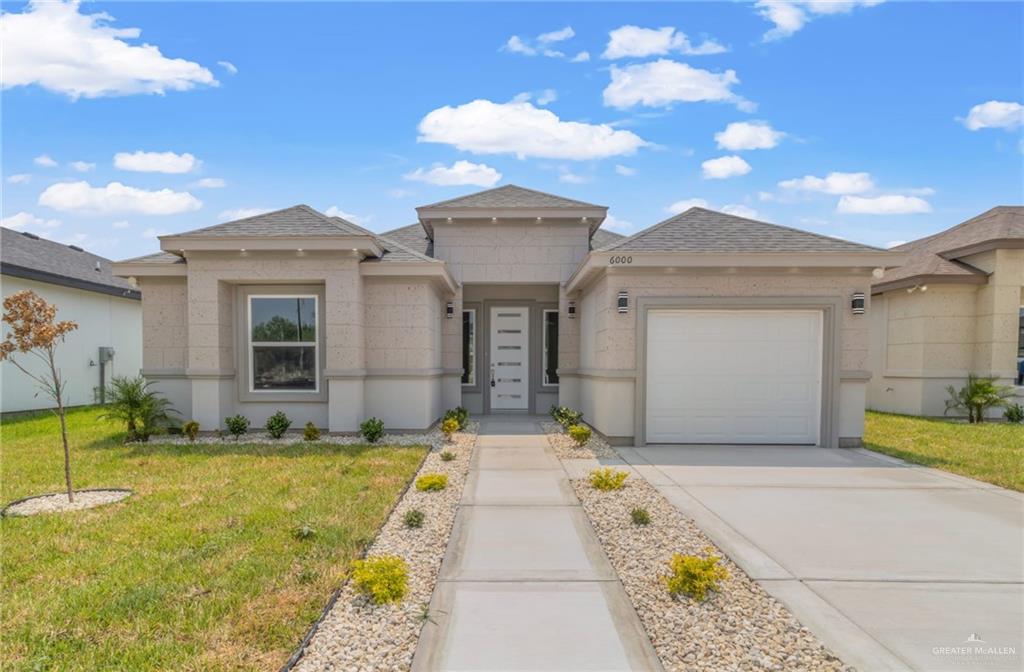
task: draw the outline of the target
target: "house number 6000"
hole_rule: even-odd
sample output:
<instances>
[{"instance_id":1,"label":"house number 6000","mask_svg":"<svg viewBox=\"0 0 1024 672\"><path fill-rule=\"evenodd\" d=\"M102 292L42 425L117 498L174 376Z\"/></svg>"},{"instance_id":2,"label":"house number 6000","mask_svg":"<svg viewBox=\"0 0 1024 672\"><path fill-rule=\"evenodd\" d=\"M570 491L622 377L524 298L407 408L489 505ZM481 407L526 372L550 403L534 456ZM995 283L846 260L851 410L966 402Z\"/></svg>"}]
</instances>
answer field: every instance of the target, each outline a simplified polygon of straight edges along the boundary
<instances>
[{"instance_id":1,"label":"house number 6000","mask_svg":"<svg viewBox=\"0 0 1024 672\"><path fill-rule=\"evenodd\" d=\"M612 256L610 259L610 264L632 264L632 256Z\"/></svg>"}]
</instances>

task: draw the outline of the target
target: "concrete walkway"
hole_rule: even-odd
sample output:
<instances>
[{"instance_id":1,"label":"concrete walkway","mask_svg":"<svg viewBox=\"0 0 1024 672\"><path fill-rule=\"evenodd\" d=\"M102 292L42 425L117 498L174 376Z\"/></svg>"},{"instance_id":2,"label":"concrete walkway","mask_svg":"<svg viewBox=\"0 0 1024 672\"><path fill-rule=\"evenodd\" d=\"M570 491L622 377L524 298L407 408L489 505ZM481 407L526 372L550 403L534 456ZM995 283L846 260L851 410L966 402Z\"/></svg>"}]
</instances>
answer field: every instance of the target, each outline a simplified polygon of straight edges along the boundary
<instances>
[{"instance_id":1,"label":"concrete walkway","mask_svg":"<svg viewBox=\"0 0 1024 672\"><path fill-rule=\"evenodd\" d=\"M485 416L464 494L430 608L430 618L423 630L413 662L413 670L661 670L661 666L650 643L569 484L567 475L549 446L536 418L520 416Z\"/></svg>"}]
</instances>

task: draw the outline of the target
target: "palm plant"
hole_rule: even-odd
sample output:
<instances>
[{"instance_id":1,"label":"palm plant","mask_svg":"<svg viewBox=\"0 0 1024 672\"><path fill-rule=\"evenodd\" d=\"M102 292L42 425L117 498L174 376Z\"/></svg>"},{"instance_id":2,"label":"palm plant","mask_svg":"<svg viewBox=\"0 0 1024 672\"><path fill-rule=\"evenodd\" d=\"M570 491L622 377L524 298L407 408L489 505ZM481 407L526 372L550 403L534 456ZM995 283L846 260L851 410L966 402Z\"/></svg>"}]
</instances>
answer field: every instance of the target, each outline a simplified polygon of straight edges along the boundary
<instances>
[{"instance_id":1,"label":"palm plant","mask_svg":"<svg viewBox=\"0 0 1024 672\"><path fill-rule=\"evenodd\" d=\"M950 398L945 402L947 415L950 411L966 412L969 423L982 423L987 409L1006 406L1015 393L1014 388L1002 385L996 385L996 378L978 376L974 374L969 374L967 384L958 390L951 385L946 388Z\"/></svg>"},{"instance_id":2,"label":"palm plant","mask_svg":"<svg viewBox=\"0 0 1024 672\"><path fill-rule=\"evenodd\" d=\"M170 413L177 413L171 406L170 402L150 389L152 382L141 376L133 378L123 377L114 377L107 392L108 406L101 418L123 422L127 430L126 441L148 441L149 437L171 422Z\"/></svg>"}]
</instances>

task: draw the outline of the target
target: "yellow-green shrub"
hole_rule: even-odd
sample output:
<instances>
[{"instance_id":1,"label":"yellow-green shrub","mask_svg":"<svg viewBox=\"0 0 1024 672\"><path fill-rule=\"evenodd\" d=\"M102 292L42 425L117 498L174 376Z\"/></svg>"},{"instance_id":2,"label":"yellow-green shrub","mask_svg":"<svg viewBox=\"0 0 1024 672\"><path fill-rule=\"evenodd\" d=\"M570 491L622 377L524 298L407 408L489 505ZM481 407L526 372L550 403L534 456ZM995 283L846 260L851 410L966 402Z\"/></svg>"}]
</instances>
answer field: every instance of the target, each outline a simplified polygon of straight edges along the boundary
<instances>
[{"instance_id":1,"label":"yellow-green shrub","mask_svg":"<svg viewBox=\"0 0 1024 672\"><path fill-rule=\"evenodd\" d=\"M422 491L437 491L444 490L447 486L449 477L445 474L435 473L430 474L425 474L417 478L415 484L417 490Z\"/></svg>"},{"instance_id":2,"label":"yellow-green shrub","mask_svg":"<svg viewBox=\"0 0 1024 672\"><path fill-rule=\"evenodd\" d=\"M697 601L704 601L708 591L718 591L720 582L729 578L729 574L725 567L719 564L721 558L715 555L704 557L675 553L669 563L669 574L663 578L669 593L674 597L684 594Z\"/></svg>"},{"instance_id":3,"label":"yellow-green shrub","mask_svg":"<svg viewBox=\"0 0 1024 672\"><path fill-rule=\"evenodd\" d=\"M442 420L441 429L447 440L451 439L452 434L453 434L460 429L458 420L453 417Z\"/></svg>"},{"instance_id":4,"label":"yellow-green shrub","mask_svg":"<svg viewBox=\"0 0 1024 672\"><path fill-rule=\"evenodd\" d=\"M408 570L406 562L398 556L380 556L352 562L352 582L356 589L372 598L374 602L381 604L400 601L406 593L408 582Z\"/></svg>"},{"instance_id":5,"label":"yellow-green shrub","mask_svg":"<svg viewBox=\"0 0 1024 672\"><path fill-rule=\"evenodd\" d=\"M581 447L587 443L591 437L592 431L587 425L575 424L568 427L568 433L577 445Z\"/></svg>"},{"instance_id":6,"label":"yellow-green shrub","mask_svg":"<svg viewBox=\"0 0 1024 672\"><path fill-rule=\"evenodd\" d=\"M629 475L627 471L617 471L610 467L604 467L592 471L589 478L591 486L595 489L603 491L618 490L624 488L624 483Z\"/></svg>"}]
</instances>

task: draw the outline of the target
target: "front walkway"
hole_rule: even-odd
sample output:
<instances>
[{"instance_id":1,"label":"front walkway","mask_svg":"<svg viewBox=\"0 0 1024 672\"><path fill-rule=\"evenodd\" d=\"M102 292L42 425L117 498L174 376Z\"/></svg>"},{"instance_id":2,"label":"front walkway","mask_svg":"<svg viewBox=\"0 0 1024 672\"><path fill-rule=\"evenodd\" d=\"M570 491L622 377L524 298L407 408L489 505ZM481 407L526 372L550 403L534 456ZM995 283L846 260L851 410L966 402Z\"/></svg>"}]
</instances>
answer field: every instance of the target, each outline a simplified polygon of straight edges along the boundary
<instances>
[{"instance_id":1,"label":"front walkway","mask_svg":"<svg viewBox=\"0 0 1024 672\"><path fill-rule=\"evenodd\" d=\"M622 587L599 544L562 468L535 417L489 416L482 419L479 438L466 488L430 607L430 617L423 630L412 666L414 670L660 670L661 666Z\"/></svg>"}]
</instances>

